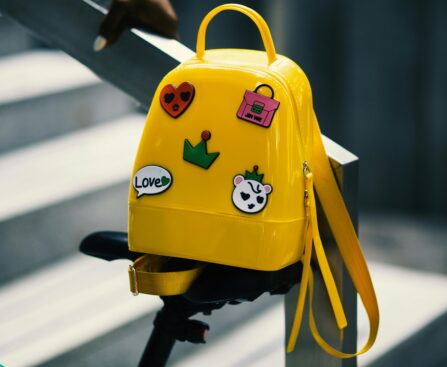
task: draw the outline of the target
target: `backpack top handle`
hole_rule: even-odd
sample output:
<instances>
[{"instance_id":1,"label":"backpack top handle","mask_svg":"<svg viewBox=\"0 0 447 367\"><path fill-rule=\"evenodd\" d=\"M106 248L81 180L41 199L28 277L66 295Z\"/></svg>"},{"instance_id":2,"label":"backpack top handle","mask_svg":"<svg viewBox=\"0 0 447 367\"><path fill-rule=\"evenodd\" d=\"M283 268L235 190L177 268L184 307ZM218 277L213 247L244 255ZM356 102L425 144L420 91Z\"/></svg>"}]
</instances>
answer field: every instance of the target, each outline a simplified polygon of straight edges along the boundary
<instances>
[{"instance_id":1,"label":"backpack top handle","mask_svg":"<svg viewBox=\"0 0 447 367\"><path fill-rule=\"evenodd\" d=\"M261 35L267 55L268 61L268 66L275 62L277 58L275 48L268 25L259 13L245 6L238 4L224 4L213 9L203 19L199 28L197 40L196 55L199 60L203 60L205 49L205 42L206 30L209 23L217 14L223 11L230 10L237 11L249 17L256 25Z\"/></svg>"}]
</instances>

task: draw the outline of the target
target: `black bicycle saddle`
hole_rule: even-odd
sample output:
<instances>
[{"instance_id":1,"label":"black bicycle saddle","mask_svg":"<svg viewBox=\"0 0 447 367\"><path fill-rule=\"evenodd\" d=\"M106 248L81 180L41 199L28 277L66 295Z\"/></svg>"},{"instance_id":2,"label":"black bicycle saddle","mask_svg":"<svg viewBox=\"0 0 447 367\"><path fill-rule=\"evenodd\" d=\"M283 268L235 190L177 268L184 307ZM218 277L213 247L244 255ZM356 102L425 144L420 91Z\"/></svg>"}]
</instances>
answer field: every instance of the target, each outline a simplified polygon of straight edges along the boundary
<instances>
[{"instance_id":1,"label":"black bicycle saddle","mask_svg":"<svg viewBox=\"0 0 447 367\"><path fill-rule=\"evenodd\" d=\"M273 294L284 294L300 279L302 270L301 262L276 271L261 271L209 263L188 290L183 296L190 301L196 303L229 302L235 303L245 301L252 301L265 292ZM109 261L120 259L127 259L133 261L144 254L133 252L128 249L128 236L126 232L103 231L91 234L82 241L79 248L82 253ZM163 271L178 271L187 268L194 260L176 258L172 257L165 264Z\"/></svg>"}]
</instances>

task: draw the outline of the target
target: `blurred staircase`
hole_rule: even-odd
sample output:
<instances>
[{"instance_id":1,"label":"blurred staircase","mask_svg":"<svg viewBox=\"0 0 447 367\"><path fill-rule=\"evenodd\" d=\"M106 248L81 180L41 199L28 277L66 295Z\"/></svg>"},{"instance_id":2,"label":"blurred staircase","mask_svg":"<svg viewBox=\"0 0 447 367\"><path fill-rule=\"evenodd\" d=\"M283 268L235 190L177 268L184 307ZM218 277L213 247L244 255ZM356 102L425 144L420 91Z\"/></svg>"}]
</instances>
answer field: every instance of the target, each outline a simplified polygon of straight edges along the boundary
<instances>
[{"instance_id":1,"label":"blurred staircase","mask_svg":"<svg viewBox=\"0 0 447 367\"><path fill-rule=\"evenodd\" d=\"M101 263L77 255L77 248L80 241L86 234L102 228L126 230L127 180L145 117L137 111L136 103L120 91L103 82L88 69L62 52L42 46L41 42L35 40L21 27L0 16L0 289L0 363L9 366L26 366L42 362L79 344L128 321L128 316L137 317L155 307L143 299L129 304L129 295L107 268L101 271ZM103 307L112 300L116 307ZM122 264L123 276L125 281L126 265ZM88 287L94 279L97 288ZM123 310L127 320L122 319Z\"/></svg>"},{"instance_id":2,"label":"blurred staircase","mask_svg":"<svg viewBox=\"0 0 447 367\"><path fill-rule=\"evenodd\" d=\"M136 366L149 334L154 314L162 305L158 297L133 297L129 291L127 277L128 262L122 261L110 263L80 255L77 248L83 237L95 231L108 229L125 231L127 226L127 200L128 180L146 115L138 110L136 103L119 90L103 82L88 69L61 51L51 49L34 39L21 27L0 16L1 35L9 35L0 39L0 219L0 364L9 367L49 365ZM279 298L266 297L253 307L238 307L236 314L231 307L212 322L215 336L220 337L244 322L252 312L277 309ZM183 344L176 347L171 359L178 362L184 355L200 350L197 346Z\"/></svg>"},{"instance_id":3,"label":"blurred staircase","mask_svg":"<svg viewBox=\"0 0 447 367\"><path fill-rule=\"evenodd\" d=\"M0 61L0 170L2 178L0 182L0 203L1 262L0 283L34 270L38 267L76 252L78 241L89 231L105 227L125 229L127 179L144 119L136 110L136 105L126 95L102 81L86 68L60 51L32 48L35 43L19 28L4 18L0 18L1 30L10 37L0 37L0 45L7 38L9 46L0 47L4 51ZM23 48L12 47L16 36Z\"/></svg>"},{"instance_id":4,"label":"blurred staircase","mask_svg":"<svg viewBox=\"0 0 447 367\"><path fill-rule=\"evenodd\" d=\"M127 288L127 262L108 263L77 254L78 244L85 235L98 230L126 230L128 178L145 117L125 94L98 79L92 72L62 52L43 47L41 43L32 39L23 29L0 16L0 192L0 364L6 367L27 366L135 366L148 337L154 313L160 306L158 298L143 296L133 298ZM172 365L185 366L279 366L284 364L283 345L284 324L281 297L262 297L257 302L236 307L227 306L212 316L210 342L206 347L178 343L172 356ZM400 287L408 277L415 276L415 292L433 300L439 287L446 287L445 277L426 275L398 270L391 266L372 265L373 275L378 283L379 300L384 297L389 318L384 321L382 333L388 335L387 327L393 329L393 321L400 298L411 294L412 290ZM395 335L375 348L376 352L364 363L372 363L382 357L381 367L392 366L396 359L386 359L390 349L418 332L447 309L447 299L439 294L429 311L423 312L423 302L418 306L419 316L410 308L415 301L403 302L400 307L407 310L410 324L416 322L417 328L405 328L405 319L394 325ZM360 323L360 336L365 333L364 324ZM434 288L427 289L423 284L436 284ZM408 361L405 366L414 366Z\"/></svg>"}]
</instances>

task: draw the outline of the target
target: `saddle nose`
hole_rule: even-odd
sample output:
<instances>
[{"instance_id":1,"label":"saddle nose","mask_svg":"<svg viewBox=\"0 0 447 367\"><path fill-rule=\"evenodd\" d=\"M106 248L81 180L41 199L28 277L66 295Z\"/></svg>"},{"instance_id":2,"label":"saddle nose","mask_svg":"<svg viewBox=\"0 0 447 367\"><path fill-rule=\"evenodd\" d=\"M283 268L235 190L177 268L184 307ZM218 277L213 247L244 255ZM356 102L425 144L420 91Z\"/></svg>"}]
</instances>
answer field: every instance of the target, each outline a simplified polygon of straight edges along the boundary
<instances>
[{"instance_id":1,"label":"saddle nose","mask_svg":"<svg viewBox=\"0 0 447 367\"><path fill-rule=\"evenodd\" d=\"M96 232L89 235L82 240L80 244L79 249L82 253L109 261L120 259L126 259L134 261L144 254L133 252L128 249L128 236L126 232L106 231L102 231L100 232Z\"/></svg>"}]
</instances>

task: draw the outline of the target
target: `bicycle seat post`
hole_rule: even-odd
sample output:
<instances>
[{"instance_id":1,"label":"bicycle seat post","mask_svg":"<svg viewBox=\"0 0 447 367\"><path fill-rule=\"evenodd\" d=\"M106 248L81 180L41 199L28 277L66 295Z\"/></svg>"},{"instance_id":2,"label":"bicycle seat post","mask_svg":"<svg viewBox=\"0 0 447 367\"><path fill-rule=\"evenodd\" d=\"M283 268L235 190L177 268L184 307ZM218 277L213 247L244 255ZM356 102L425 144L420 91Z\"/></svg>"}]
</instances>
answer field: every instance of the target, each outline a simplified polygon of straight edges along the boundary
<instances>
[{"instance_id":1,"label":"bicycle seat post","mask_svg":"<svg viewBox=\"0 0 447 367\"><path fill-rule=\"evenodd\" d=\"M196 303L186 298L182 295L174 296L159 297L164 301L164 306L157 314L153 323L154 327L153 331L140 360L139 367L164 367L168 360L171 352L176 340L182 341L186 341L197 344L204 343L209 329L208 324L198 320L191 320L188 318L200 312L210 314L214 310L222 307L227 302Z\"/></svg>"},{"instance_id":2,"label":"bicycle seat post","mask_svg":"<svg viewBox=\"0 0 447 367\"><path fill-rule=\"evenodd\" d=\"M163 309L158 312L151 335L146 346L140 361L138 367L149 367L147 366L161 367L165 366L168 360L176 341L175 336L164 328L162 324L156 321L158 317L165 318L169 316L164 306Z\"/></svg>"}]
</instances>

